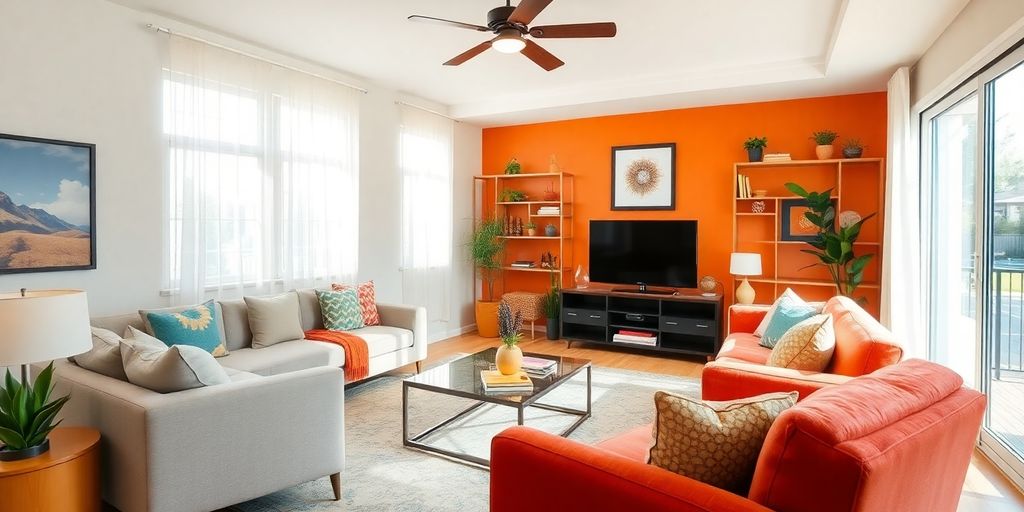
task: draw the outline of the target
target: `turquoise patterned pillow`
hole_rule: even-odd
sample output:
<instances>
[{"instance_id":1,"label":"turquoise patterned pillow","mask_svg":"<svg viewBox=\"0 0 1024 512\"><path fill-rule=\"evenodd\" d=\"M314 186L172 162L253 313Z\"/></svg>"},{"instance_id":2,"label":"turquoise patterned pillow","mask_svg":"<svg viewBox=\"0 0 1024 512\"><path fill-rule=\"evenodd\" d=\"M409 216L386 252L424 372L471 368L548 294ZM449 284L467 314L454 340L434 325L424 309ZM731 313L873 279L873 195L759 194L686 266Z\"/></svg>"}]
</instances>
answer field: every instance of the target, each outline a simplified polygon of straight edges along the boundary
<instances>
[{"instance_id":1,"label":"turquoise patterned pillow","mask_svg":"<svg viewBox=\"0 0 1024 512\"><path fill-rule=\"evenodd\" d=\"M760 345L772 349L787 331L802 321L817 314L816 308L800 301L793 300L789 295L781 297L760 341Z\"/></svg>"},{"instance_id":2,"label":"turquoise patterned pillow","mask_svg":"<svg viewBox=\"0 0 1024 512\"><path fill-rule=\"evenodd\" d=\"M187 345L201 348L217 357L227 355L228 351L224 345L220 335L219 320L214 302L212 300L174 313L146 312L146 318L153 332L153 336L170 346L175 345Z\"/></svg>"},{"instance_id":3,"label":"turquoise patterned pillow","mask_svg":"<svg viewBox=\"0 0 1024 512\"><path fill-rule=\"evenodd\" d=\"M351 288L341 291L328 291L316 290L323 316L324 325L327 330L338 331L357 329L365 326L356 288Z\"/></svg>"}]
</instances>

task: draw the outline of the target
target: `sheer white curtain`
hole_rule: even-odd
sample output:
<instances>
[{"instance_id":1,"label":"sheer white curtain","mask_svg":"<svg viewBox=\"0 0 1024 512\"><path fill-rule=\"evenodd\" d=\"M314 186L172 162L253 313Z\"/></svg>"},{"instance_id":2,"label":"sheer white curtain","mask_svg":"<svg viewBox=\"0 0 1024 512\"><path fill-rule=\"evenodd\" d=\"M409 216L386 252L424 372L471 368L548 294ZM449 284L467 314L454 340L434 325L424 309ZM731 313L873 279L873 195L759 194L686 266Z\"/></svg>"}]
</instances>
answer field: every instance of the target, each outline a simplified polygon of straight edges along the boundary
<instances>
[{"instance_id":1,"label":"sheer white curtain","mask_svg":"<svg viewBox=\"0 0 1024 512\"><path fill-rule=\"evenodd\" d=\"M168 147L164 213L165 245L164 286L176 303L193 303L208 297L232 297L293 287L322 285L334 280L350 281L356 273L358 241L358 93L343 86L182 37L170 36L168 66L164 71L164 127Z\"/></svg>"},{"instance_id":2,"label":"sheer white curtain","mask_svg":"<svg viewBox=\"0 0 1024 512\"><path fill-rule=\"evenodd\" d=\"M449 321L450 312L452 241L452 143L453 123L449 119L414 108L402 105L399 147L402 178L402 255L403 299L406 303L426 307L429 322Z\"/></svg>"},{"instance_id":3,"label":"sheer white curtain","mask_svg":"<svg viewBox=\"0 0 1024 512\"><path fill-rule=\"evenodd\" d=\"M897 70L888 83L888 151L884 229L881 307L881 320L906 346L908 357L926 357L926 333L922 274L921 240L923 236L920 221L921 190L916 145L910 108L910 81L909 68L904 67Z\"/></svg>"}]
</instances>

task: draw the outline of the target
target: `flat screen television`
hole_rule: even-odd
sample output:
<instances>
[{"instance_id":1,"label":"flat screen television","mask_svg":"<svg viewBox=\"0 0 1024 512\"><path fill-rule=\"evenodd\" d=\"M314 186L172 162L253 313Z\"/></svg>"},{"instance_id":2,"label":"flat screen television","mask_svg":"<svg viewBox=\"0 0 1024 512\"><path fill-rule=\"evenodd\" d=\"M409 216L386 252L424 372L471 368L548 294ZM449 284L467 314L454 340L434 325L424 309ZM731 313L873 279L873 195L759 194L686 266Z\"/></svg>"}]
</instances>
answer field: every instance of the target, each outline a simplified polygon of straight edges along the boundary
<instances>
[{"instance_id":1,"label":"flat screen television","mask_svg":"<svg viewBox=\"0 0 1024 512\"><path fill-rule=\"evenodd\" d=\"M590 224L589 243L590 276L592 281L613 284L642 284L639 291L644 291L646 286L693 288L697 286L697 220L667 220L663 221L645 220L628 221L592 220Z\"/></svg>"}]
</instances>

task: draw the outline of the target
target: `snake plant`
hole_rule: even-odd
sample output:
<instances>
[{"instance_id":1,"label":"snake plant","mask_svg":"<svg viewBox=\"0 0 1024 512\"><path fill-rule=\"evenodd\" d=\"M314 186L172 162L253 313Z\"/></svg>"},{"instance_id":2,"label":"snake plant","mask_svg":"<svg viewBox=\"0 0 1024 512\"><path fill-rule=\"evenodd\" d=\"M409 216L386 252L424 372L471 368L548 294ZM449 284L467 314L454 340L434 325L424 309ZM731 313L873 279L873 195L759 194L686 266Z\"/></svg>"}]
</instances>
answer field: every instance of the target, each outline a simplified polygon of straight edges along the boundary
<instances>
[{"instance_id":1,"label":"snake plant","mask_svg":"<svg viewBox=\"0 0 1024 512\"><path fill-rule=\"evenodd\" d=\"M54 423L54 419L70 397L66 396L51 401L53 367L52 363L39 374L34 383L21 383L14 379L9 370L6 373L4 385L0 390L0 440L3 444L2 450L15 451L27 449L43 444L46 440L48 435L61 421Z\"/></svg>"}]
</instances>

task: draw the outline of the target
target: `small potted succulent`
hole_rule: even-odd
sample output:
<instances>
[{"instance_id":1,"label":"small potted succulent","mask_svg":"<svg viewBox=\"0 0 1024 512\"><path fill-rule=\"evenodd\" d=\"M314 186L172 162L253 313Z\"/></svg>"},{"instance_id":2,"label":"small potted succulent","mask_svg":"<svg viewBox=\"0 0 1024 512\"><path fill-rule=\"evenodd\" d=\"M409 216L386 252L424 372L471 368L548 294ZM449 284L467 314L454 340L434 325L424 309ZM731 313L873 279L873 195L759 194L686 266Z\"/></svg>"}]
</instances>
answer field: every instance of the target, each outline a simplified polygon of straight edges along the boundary
<instances>
[{"instance_id":1,"label":"small potted succulent","mask_svg":"<svg viewBox=\"0 0 1024 512\"><path fill-rule=\"evenodd\" d=\"M528 237L529 236L536 236L537 232L536 228L536 224L532 221L528 221L524 226L527 232Z\"/></svg>"},{"instance_id":2,"label":"small potted succulent","mask_svg":"<svg viewBox=\"0 0 1024 512\"><path fill-rule=\"evenodd\" d=\"M521 165L514 156L506 165L505 170L505 174L510 175L515 175L521 173Z\"/></svg>"},{"instance_id":3,"label":"small potted succulent","mask_svg":"<svg viewBox=\"0 0 1024 512\"><path fill-rule=\"evenodd\" d=\"M829 159L833 156L834 150L833 144L838 136L836 132L829 130L823 130L821 131L814 132L810 138L815 141L816 145L815 151L817 158L822 160Z\"/></svg>"},{"instance_id":4,"label":"small potted succulent","mask_svg":"<svg viewBox=\"0 0 1024 512\"><path fill-rule=\"evenodd\" d=\"M8 369L3 383L0 387L0 443L0 461L15 461L38 456L48 451L50 447L48 435L61 421L55 421L61 409L69 399L68 395L51 400L53 368L51 362L37 377L33 383L16 381Z\"/></svg>"},{"instance_id":5,"label":"small potted succulent","mask_svg":"<svg viewBox=\"0 0 1024 512\"><path fill-rule=\"evenodd\" d=\"M751 162L758 162L762 161L764 148L767 146L767 137L751 137L744 142L744 148L746 149L748 156L748 160Z\"/></svg>"},{"instance_id":6,"label":"small potted succulent","mask_svg":"<svg viewBox=\"0 0 1024 512\"><path fill-rule=\"evenodd\" d=\"M860 158L863 154L864 146L860 143L859 139L851 138L846 141L842 151L844 158L853 159Z\"/></svg>"},{"instance_id":7,"label":"small potted succulent","mask_svg":"<svg viewBox=\"0 0 1024 512\"><path fill-rule=\"evenodd\" d=\"M498 315L499 333L502 343L496 352L495 366L502 375L512 375L520 371L522 364L523 354L518 344L523 336L520 332L523 321L521 312L513 313L507 302L503 301L499 304Z\"/></svg>"}]
</instances>

